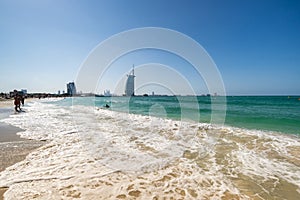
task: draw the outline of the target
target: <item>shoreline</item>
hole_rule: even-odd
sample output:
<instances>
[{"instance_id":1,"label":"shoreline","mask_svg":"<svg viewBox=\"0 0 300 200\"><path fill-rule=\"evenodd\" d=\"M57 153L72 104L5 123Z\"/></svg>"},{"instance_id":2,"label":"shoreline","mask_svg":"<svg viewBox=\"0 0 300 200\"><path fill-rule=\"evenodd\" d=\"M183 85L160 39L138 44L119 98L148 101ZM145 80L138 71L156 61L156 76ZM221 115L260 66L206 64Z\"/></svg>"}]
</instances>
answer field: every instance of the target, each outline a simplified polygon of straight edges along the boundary
<instances>
[{"instance_id":1,"label":"shoreline","mask_svg":"<svg viewBox=\"0 0 300 200\"><path fill-rule=\"evenodd\" d=\"M253 131L232 127L208 127L204 125L186 122L179 126L179 122L167 120L157 117L150 118L139 114L128 114L102 109L95 113L95 109L81 106L63 109L50 105L45 104L38 106L16 121L20 120L27 125L21 126L36 138L46 138L50 141L55 138L55 145L50 144L38 149L27 157L31 162L23 166L15 165L3 173L9 172L3 178L3 186L10 186L10 182L20 187L3 188L7 198L14 199L21 197L28 200L34 197L47 198L57 198L70 197L86 199L96 198L100 196L104 199L114 199L133 196L143 198L149 198L155 195L168 197L175 196L182 197L207 198L213 195L227 199L242 197L267 199L299 196L298 187L297 171L300 166L298 153L300 140L293 140L287 135L274 135L273 132ZM186 142L175 136L180 128L187 136L197 134L196 147L188 141ZM83 111L91 122L97 124L97 126L88 127L82 122L84 118L76 118L76 116L82 117ZM68 122L70 115L77 119L79 129L73 130ZM104 133L107 140L102 140L98 132ZM35 128L41 126L41 130L31 129L32 121ZM49 129L53 130L53 136L46 135ZM14 181L19 179L27 180L20 184ZM198 142L206 148L202 149L197 146ZM135 171L142 172L137 178L135 175ZM152 130L147 129L148 125L152 125ZM36 173L27 173L34 169ZM176 145L162 146L170 143ZM89 116L96 114L95 119ZM102 125L97 129L100 120ZM276 180L278 184L271 185ZM220 190L226 187L226 191ZM54 121L55 127L51 126ZM168 159L172 162L170 166ZM139 163L143 163L142 168ZM160 137L162 133L164 137Z\"/></svg>"},{"instance_id":2,"label":"shoreline","mask_svg":"<svg viewBox=\"0 0 300 200\"><path fill-rule=\"evenodd\" d=\"M25 139L20 137L17 133L25 130L22 129L3 122L0 122L0 162L1 164L0 169L0 173L9 167L25 159L28 154L39 147L43 144L39 141ZM13 105L14 100L9 99L7 100L0 100L0 119L7 118L14 110L14 103ZM0 190L0 200L4 200L4 193L10 188L6 188L1 187Z\"/></svg>"},{"instance_id":3,"label":"shoreline","mask_svg":"<svg viewBox=\"0 0 300 200\"><path fill-rule=\"evenodd\" d=\"M282 136L278 137L258 131L250 131L232 128L218 128L186 122L181 125L175 121L130 114L120 113L100 108L95 114L95 109L80 106L66 109L46 104L31 108L24 118L16 119L16 123L22 121L24 129L27 129L34 138L48 138L48 142L55 137L55 142L40 148L30 155L30 162L22 166L15 165L8 170L6 176L3 176L2 186L11 186L4 196L13 200L19 197L26 199L38 198L42 199L75 198L90 199L94 198L109 199L127 198L136 197L145 199L157 196L178 198L201 199L212 197L212 195L223 199L242 198L256 198L267 199L299 196L297 173L300 165L298 153L300 140L292 140ZM195 144L193 138L181 138L176 135L179 129L188 136L197 134ZM98 126L86 126L85 119ZM46 135L49 129L53 131L53 135ZM77 130L73 130L73 125L78 122ZM103 133L106 137L104 141L99 133ZM71 115L75 121L68 123ZM20 179L25 180L20 184L15 181ZM34 127L41 127L36 131ZM275 180L279 184L272 184ZM205 147L203 150L198 144ZM147 129L151 125L152 130ZM83 111L86 115L82 116Z\"/></svg>"},{"instance_id":4,"label":"shoreline","mask_svg":"<svg viewBox=\"0 0 300 200\"><path fill-rule=\"evenodd\" d=\"M36 149L43 145L43 143L39 141L24 139L22 138L18 135L15 133L22 131L22 129L9 125L0 122L0 136L1 134L0 143L0 162L1 164L0 169L0 173L9 167L25 159L27 155ZM0 188L0 200L4 200L4 193L10 188Z\"/></svg>"}]
</instances>

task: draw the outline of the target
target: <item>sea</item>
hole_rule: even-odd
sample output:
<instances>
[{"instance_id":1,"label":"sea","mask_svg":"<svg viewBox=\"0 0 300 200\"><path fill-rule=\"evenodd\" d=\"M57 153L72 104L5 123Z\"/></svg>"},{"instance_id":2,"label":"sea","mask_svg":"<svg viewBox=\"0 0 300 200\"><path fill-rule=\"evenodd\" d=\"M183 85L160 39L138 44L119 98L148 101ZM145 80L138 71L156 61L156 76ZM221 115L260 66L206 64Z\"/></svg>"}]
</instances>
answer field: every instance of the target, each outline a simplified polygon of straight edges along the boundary
<instances>
[{"instance_id":1,"label":"sea","mask_svg":"<svg viewBox=\"0 0 300 200\"><path fill-rule=\"evenodd\" d=\"M300 96L229 96L225 97L213 96L137 96L133 97L79 97L59 99L43 99L30 102L24 108L24 112L16 114L12 112L9 117L0 120L25 130L18 133L21 137L35 140L46 141L45 145L30 153L24 160L0 172L0 187L10 187L4 197L8 199L152 199L294 199L300 199Z\"/></svg>"}]
</instances>

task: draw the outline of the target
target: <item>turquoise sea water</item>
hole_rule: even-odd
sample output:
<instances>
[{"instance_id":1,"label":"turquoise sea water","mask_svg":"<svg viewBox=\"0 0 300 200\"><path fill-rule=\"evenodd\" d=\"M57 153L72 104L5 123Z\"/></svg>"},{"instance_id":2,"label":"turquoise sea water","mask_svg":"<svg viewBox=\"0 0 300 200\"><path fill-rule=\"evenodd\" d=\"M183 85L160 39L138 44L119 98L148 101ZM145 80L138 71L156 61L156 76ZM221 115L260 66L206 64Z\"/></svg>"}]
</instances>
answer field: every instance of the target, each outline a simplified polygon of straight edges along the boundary
<instances>
[{"instance_id":1,"label":"turquoise sea water","mask_svg":"<svg viewBox=\"0 0 300 200\"><path fill-rule=\"evenodd\" d=\"M134 97L84 97L68 98L57 103L61 105L80 105L102 107L106 104L110 105L110 109L121 112L126 112L145 115L151 115L179 120L189 120L207 123L211 122L212 104L219 105L220 109L223 109L225 104L226 112L225 125L249 129L273 131L291 134L300 135L300 101L299 97L293 96L290 97L286 96L229 96L225 98L226 102L223 102L224 97L213 97L201 96L197 97L185 96L151 96L147 97L138 96ZM214 107L215 111L218 112L219 107ZM217 102L219 98L221 102Z\"/></svg>"}]
</instances>

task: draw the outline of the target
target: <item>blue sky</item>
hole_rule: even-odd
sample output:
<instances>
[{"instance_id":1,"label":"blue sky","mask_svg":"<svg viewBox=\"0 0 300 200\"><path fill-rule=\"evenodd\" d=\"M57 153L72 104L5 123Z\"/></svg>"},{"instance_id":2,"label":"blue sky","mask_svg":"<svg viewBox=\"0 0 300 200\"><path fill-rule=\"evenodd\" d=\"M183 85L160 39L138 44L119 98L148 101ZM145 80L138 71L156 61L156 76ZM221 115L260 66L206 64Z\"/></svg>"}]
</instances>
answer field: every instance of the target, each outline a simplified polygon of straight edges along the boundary
<instances>
[{"instance_id":1,"label":"blue sky","mask_svg":"<svg viewBox=\"0 0 300 200\"><path fill-rule=\"evenodd\" d=\"M284 0L215 0L199 1L153 0L149 1L143 0L109 0L105 1L61 0L44 1L34 0L17 1L13 0L0 0L0 68L1 72L0 91L7 92L11 90L25 88L30 92L56 92L60 90L66 90L66 83L75 80L80 67L89 54L99 43L113 35L130 29L144 27L162 27L172 29L187 35L195 40L205 48L216 64L222 76L228 95L253 94L300 94L300 1ZM125 65L118 74L119 68L112 68L111 73L120 75L111 76L113 81L125 79L120 76L131 69L131 63L140 65L146 62L166 63L178 70L185 71L187 66L184 61L174 62L179 59L157 52L143 52L144 57L131 55L126 58L120 58L114 65ZM194 77L192 71L188 70L186 76L197 88L197 79L199 79L199 88L195 89L198 94L206 91L200 79ZM99 93L104 89L115 90L112 82L104 79L99 88ZM109 80L110 74L106 75Z\"/></svg>"}]
</instances>

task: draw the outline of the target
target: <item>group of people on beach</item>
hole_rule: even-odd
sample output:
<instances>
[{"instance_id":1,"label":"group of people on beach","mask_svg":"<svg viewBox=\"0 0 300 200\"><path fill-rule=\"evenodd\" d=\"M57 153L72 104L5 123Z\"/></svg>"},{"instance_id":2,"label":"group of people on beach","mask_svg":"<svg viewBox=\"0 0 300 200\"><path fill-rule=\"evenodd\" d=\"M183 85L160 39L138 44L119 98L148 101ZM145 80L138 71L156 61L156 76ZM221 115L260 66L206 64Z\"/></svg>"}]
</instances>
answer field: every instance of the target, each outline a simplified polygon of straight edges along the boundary
<instances>
[{"instance_id":1,"label":"group of people on beach","mask_svg":"<svg viewBox=\"0 0 300 200\"><path fill-rule=\"evenodd\" d=\"M25 97L17 94L16 96L15 94L14 100L15 110L16 112L20 112L22 111L21 108L21 103L23 107L24 105Z\"/></svg>"}]
</instances>

